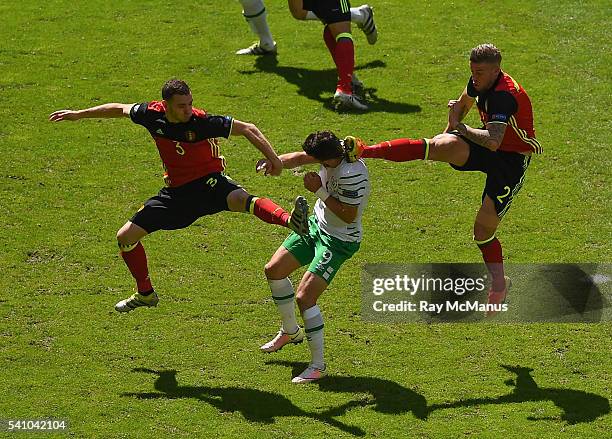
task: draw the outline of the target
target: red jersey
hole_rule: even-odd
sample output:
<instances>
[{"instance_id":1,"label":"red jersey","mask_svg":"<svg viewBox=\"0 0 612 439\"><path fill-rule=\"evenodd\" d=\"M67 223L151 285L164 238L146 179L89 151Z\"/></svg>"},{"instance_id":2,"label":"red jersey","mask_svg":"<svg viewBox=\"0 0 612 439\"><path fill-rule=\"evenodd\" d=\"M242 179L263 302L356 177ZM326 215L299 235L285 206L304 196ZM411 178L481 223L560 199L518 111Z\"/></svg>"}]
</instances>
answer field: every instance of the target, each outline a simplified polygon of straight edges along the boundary
<instances>
[{"instance_id":1,"label":"red jersey","mask_svg":"<svg viewBox=\"0 0 612 439\"><path fill-rule=\"evenodd\" d=\"M170 123L166 117L166 108L163 102L154 101L147 103L135 104L130 111L130 117L133 122L147 128L156 143L164 168L164 181L168 187L177 187L211 173L222 172L225 168L225 159L220 153L217 137L229 137L232 128L233 118L228 116L216 116L208 115L206 111L194 108L191 119L184 123Z\"/></svg>"},{"instance_id":2,"label":"red jersey","mask_svg":"<svg viewBox=\"0 0 612 439\"><path fill-rule=\"evenodd\" d=\"M499 150L503 151L525 153L534 153L538 154L542 152L542 148L535 136L532 108L530 98L522 87L509 75L501 71L496 81L490 89L482 93L478 93L473 86L472 78L468 81L467 90L468 95L476 99L481 120L484 125L491 122L500 122L508 125Z\"/></svg>"}]
</instances>

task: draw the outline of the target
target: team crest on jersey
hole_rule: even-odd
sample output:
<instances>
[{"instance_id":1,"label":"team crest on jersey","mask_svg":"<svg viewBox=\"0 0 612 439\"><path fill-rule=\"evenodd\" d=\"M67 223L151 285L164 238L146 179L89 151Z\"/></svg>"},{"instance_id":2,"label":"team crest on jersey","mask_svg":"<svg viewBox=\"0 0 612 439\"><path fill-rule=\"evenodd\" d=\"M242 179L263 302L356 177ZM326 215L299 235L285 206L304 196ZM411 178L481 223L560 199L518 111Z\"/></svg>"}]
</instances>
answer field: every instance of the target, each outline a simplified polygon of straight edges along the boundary
<instances>
[{"instance_id":1,"label":"team crest on jersey","mask_svg":"<svg viewBox=\"0 0 612 439\"><path fill-rule=\"evenodd\" d=\"M334 176L332 176L327 183L327 190L330 192L335 194L338 193L338 181L336 177Z\"/></svg>"},{"instance_id":2,"label":"team crest on jersey","mask_svg":"<svg viewBox=\"0 0 612 439\"><path fill-rule=\"evenodd\" d=\"M196 133L192 131L186 131L185 135L187 140L187 141L191 142L195 141L196 137Z\"/></svg>"}]
</instances>

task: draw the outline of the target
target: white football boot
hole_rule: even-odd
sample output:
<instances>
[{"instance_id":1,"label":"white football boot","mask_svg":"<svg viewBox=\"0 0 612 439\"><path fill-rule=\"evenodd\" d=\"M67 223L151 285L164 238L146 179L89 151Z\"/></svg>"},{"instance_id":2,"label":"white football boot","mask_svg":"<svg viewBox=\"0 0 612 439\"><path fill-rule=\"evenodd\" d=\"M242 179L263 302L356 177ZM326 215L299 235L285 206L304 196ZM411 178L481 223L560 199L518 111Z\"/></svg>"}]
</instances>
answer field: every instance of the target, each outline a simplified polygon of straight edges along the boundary
<instances>
[{"instance_id":1,"label":"white football boot","mask_svg":"<svg viewBox=\"0 0 612 439\"><path fill-rule=\"evenodd\" d=\"M269 342L261 346L260 349L263 352L270 353L279 351L284 346L290 343L293 344L299 344L303 342L304 338L304 332L302 328L298 326L298 330L293 334L289 334L285 332L281 329L275 337Z\"/></svg>"},{"instance_id":2,"label":"white football boot","mask_svg":"<svg viewBox=\"0 0 612 439\"><path fill-rule=\"evenodd\" d=\"M271 55L277 55L277 46L275 42L272 49L266 49L261 46L259 42L257 42L246 48L236 51L236 55L252 55L256 56Z\"/></svg>"},{"instance_id":3,"label":"white football boot","mask_svg":"<svg viewBox=\"0 0 612 439\"><path fill-rule=\"evenodd\" d=\"M371 46L377 42L378 35L376 26L374 21L372 8L368 4L357 7L364 15L365 18L363 24L358 24L358 28L362 30L366 36L368 42Z\"/></svg>"},{"instance_id":4,"label":"white football boot","mask_svg":"<svg viewBox=\"0 0 612 439\"><path fill-rule=\"evenodd\" d=\"M137 292L128 298L120 301L115 306L116 311L121 312L129 312L136 308L144 306L147 307L156 307L159 301L159 299L155 291L149 295L144 296Z\"/></svg>"},{"instance_id":5,"label":"white football boot","mask_svg":"<svg viewBox=\"0 0 612 439\"><path fill-rule=\"evenodd\" d=\"M321 369L311 364L299 375L292 379L292 383L297 384L305 384L313 382L319 380L327 375L327 369L325 366Z\"/></svg>"}]
</instances>

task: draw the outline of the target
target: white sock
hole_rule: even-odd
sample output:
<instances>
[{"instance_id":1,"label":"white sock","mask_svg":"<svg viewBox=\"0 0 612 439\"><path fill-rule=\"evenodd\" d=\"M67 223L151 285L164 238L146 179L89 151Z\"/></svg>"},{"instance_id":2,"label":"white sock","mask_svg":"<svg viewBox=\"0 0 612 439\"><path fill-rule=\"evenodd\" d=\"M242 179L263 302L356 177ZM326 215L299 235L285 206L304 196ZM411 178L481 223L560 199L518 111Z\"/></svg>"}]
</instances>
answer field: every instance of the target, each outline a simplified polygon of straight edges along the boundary
<instances>
[{"instance_id":1,"label":"white sock","mask_svg":"<svg viewBox=\"0 0 612 439\"><path fill-rule=\"evenodd\" d=\"M267 22L267 14L265 6L262 0L240 0L243 7L243 14L251 29L260 39L260 44L264 49L271 50L274 46L274 41Z\"/></svg>"},{"instance_id":2,"label":"white sock","mask_svg":"<svg viewBox=\"0 0 612 439\"><path fill-rule=\"evenodd\" d=\"M294 299L295 295L291 281L287 278L279 280L274 280L268 279L269 284L273 299L281 316L282 324L282 330L287 333L294 334L298 329L297 318L296 320Z\"/></svg>"},{"instance_id":3,"label":"white sock","mask_svg":"<svg viewBox=\"0 0 612 439\"><path fill-rule=\"evenodd\" d=\"M305 329L308 342L311 353L311 365L320 369L325 369L324 354L324 337L323 327L324 327L322 315L319 307L316 305L304 311L302 315L304 322Z\"/></svg>"},{"instance_id":4,"label":"white sock","mask_svg":"<svg viewBox=\"0 0 612 439\"><path fill-rule=\"evenodd\" d=\"M359 9L361 8L350 8L351 18L351 22L356 24L359 25L363 25L365 22L365 14Z\"/></svg>"}]
</instances>

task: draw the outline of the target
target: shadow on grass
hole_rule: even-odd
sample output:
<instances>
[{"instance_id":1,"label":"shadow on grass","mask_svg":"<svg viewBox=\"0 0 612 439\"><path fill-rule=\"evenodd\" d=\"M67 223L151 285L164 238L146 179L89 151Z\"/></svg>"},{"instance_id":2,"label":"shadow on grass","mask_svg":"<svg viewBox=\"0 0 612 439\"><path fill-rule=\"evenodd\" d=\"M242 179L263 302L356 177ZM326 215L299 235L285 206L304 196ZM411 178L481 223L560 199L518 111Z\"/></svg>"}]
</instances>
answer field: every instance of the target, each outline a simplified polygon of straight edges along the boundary
<instances>
[{"instance_id":1,"label":"shadow on grass","mask_svg":"<svg viewBox=\"0 0 612 439\"><path fill-rule=\"evenodd\" d=\"M247 71L240 71L241 74L257 74L261 72L275 74L283 77L287 82L298 86L298 95L323 103L326 108L334 110L331 98L324 98L321 94L334 92L337 79L337 73L335 69L316 70L287 66L279 66L277 57L272 56L256 57L255 70ZM406 114L421 111L421 106L392 101L379 97L375 88L365 88L359 93L367 96L368 112L380 112ZM356 67L354 71L386 67L385 62L377 60Z\"/></svg>"},{"instance_id":2,"label":"shadow on grass","mask_svg":"<svg viewBox=\"0 0 612 439\"><path fill-rule=\"evenodd\" d=\"M610 407L609 400L599 395L578 390L558 388L540 388L530 374L534 369L524 367L501 365L508 371L516 374L516 380L508 380L504 383L515 388L509 394L493 398L489 397L475 398L448 403L430 405L427 412L464 407L470 407L491 404L510 404L527 402L550 401L562 410L561 419L569 424L592 422L599 417L610 413ZM529 420L549 420L552 418L539 418L529 417Z\"/></svg>"},{"instance_id":3,"label":"shadow on grass","mask_svg":"<svg viewBox=\"0 0 612 439\"><path fill-rule=\"evenodd\" d=\"M415 417L422 420L426 419L428 412L426 398L418 393L389 380L372 377L328 376L316 382L322 392L349 393L365 393L370 395L371 399L350 402L341 408L346 410L357 406L362 407L367 406L380 413L389 414L403 414L411 411ZM269 361L265 364L292 367L292 376L299 375L307 365L303 363L284 361ZM336 411L333 416L344 414Z\"/></svg>"},{"instance_id":4,"label":"shadow on grass","mask_svg":"<svg viewBox=\"0 0 612 439\"><path fill-rule=\"evenodd\" d=\"M177 370L158 371L142 368L133 369L134 372L143 372L157 375L154 387L158 392L142 393L125 393L121 395L143 399L170 399L193 398L210 404L222 412L240 412L249 422L274 423L276 417L308 417L339 429L354 436L365 436L365 432L359 427L348 425L334 419L357 407L369 407L378 413L398 415L410 412L419 420L426 420L432 412L463 407L477 407L490 404L512 404L528 402L551 401L562 410L561 419L569 424L586 423L610 413L609 400L599 395L574 389L552 388L540 388L531 376L532 368L502 365L502 367L516 375L516 380L506 380L506 384L515 388L509 394L496 397L474 398L440 404L428 405L424 396L392 381L374 377L328 376L316 382L321 392L346 393L350 394L361 393L370 394L369 398L354 400L318 413L305 411L294 405L288 398L275 393L254 389L233 387L179 386L176 379ZM292 376L296 376L306 367L306 363L283 361L269 361L265 364L292 367ZM532 421L557 419L549 417L528 417Z\"/></svg>"},{"instance_id":5,"label":"shadow on grass","mask_svg":"<svg viewBox=\"0 0 612 439\"><path fill-rule=\"evenodd\" d=\"M552 297L545 297L546 311L553 316L574 315L581 322L601 322L604 309L611 305L603 295L595 281L592 273L588 273L577 264L568 265L564 264L552 264L545 267L543 274L545 278L554 288L550 293ZM597 264L591 264L584 267L590 271L596 271ZM560 296L565 299L565 303L560 303L556 299Z\"/></svg>"},{"instance_id":6,"label":"shadow on grass","mask_svg":"<svg viewBox=\"0 0 612 439\"><path fill-rule=\"evenodd\" d=\"M158 376L153 386L157 392L143 393L125 393L121 395L141 399L174 399L191 398L205 402L215 407L221 412L240 412L247 421L269 424L274 423L276 417L307 417L337 428L354 436L365 436L365 432L360 428L344 424L333 417L346 412L348 408L341 406L321 413L307 412L294 405L290 400L283 396L275 393L255 389L232 387L180 386L176 380L177 371L173 370L156 371L144 368L135 368L133 372L141 372L148 373Z\"/></svg>"}]
</instances>

